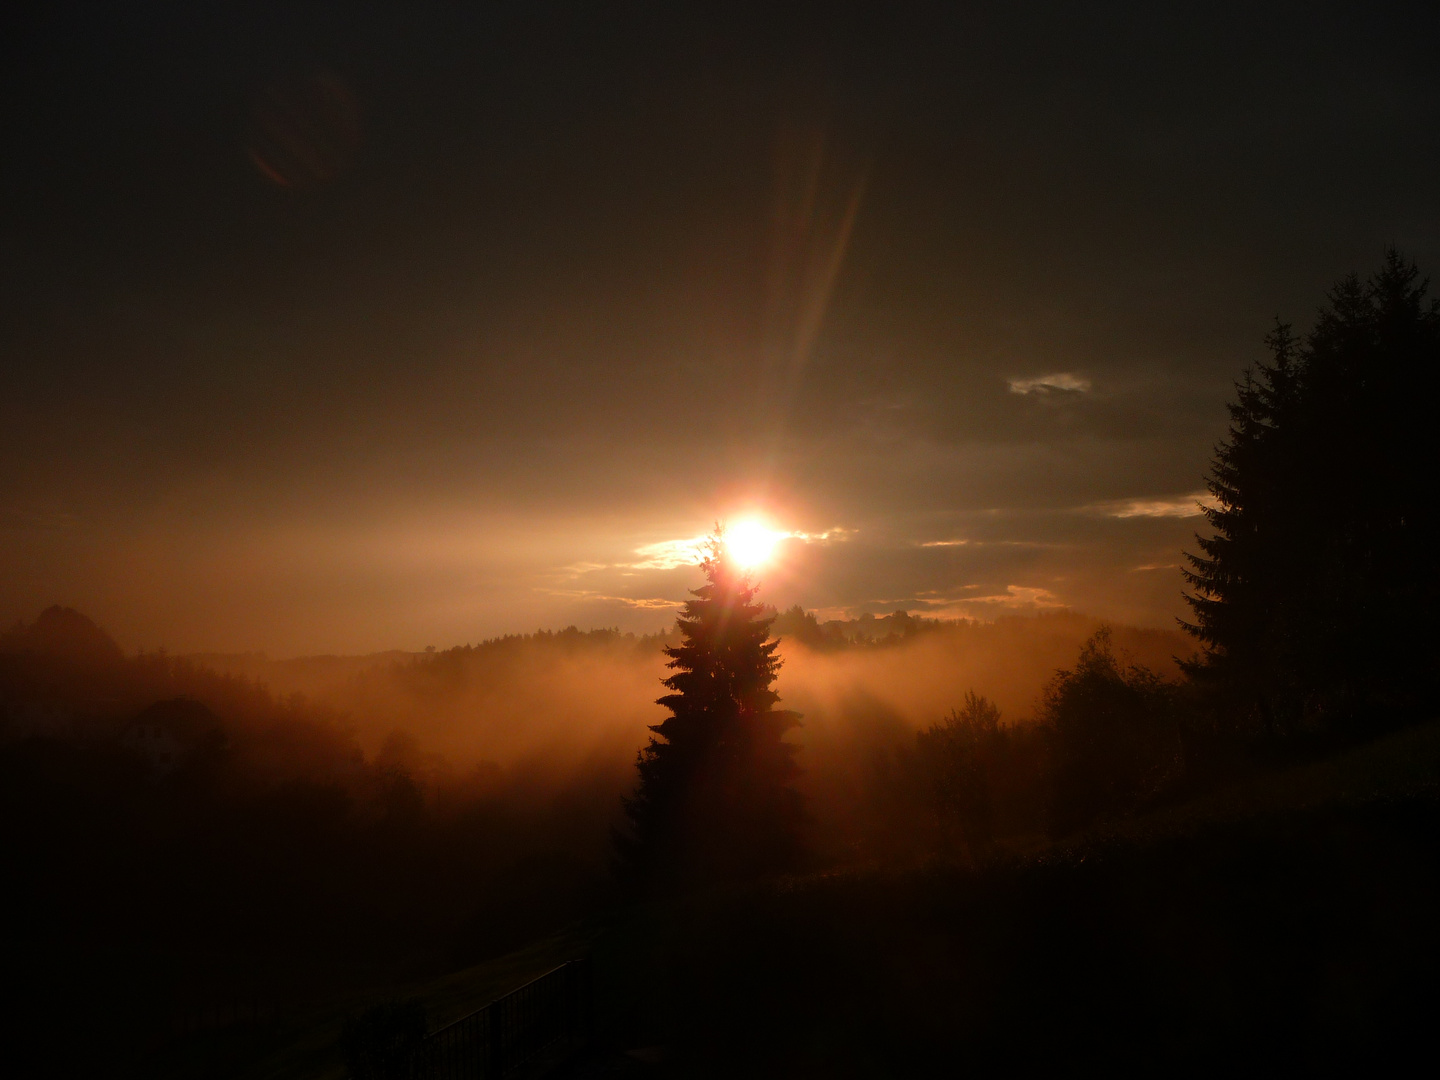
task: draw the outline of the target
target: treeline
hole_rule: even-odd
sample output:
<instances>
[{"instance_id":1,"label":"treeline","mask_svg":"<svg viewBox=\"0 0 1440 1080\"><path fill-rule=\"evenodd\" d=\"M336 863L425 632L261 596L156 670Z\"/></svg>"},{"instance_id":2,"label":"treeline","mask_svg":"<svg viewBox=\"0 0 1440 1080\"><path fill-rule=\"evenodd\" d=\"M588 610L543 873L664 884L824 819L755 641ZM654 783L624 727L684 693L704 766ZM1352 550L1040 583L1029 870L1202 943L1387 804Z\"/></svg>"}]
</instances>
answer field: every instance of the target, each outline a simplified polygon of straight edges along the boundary
<instances>
[{"instance_id":1,"label":"treeline","mask_svg":"<svg viewBox=\"0 0 1440 1080\"><path fill-rule=\"evenodd\" d=\"M902 610L881 617L866 613L853 620L831 620L821 623L815 614L796 605L777 614L771 629L777 637L792 640L810 649L828 651L860 647L880 647L902 645L922 634L946 629L971 620L947 620L914 615Z\"/></svg>"}]
</instances>

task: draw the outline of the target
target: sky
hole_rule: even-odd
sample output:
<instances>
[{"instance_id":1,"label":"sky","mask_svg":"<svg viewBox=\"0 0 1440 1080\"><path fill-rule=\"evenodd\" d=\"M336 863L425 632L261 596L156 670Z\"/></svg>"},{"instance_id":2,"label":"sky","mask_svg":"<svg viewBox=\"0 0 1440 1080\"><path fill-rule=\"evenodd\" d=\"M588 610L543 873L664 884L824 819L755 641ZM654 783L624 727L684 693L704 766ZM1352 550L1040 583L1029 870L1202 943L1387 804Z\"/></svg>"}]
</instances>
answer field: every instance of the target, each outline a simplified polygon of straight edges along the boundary
<instances>
[{"instance_id":1,"label":"sky","mask_svg":"<svg viewBox=\"0 0 1440 1080\"><path fill-rule=\"evenodd\" d=\"M315 3L56 3L10 7L1 27L0 183L0 620L29 619L52 602L80 607L131 648L297 653L440 647L548 626L663 628L698 577L674 552L716 522L760 518L785 536L761 576L765 599L838 617L891 612L978 617L1063 606L1138 625L1170 625L1184 610L1179 570L1231 389L1278 315L1303 330L1338 277L1375 268L1391 243L1433 272L1440 249L1440 10L1431 5L1016 3L930 5Z\"/></svg>"}]
</instances>

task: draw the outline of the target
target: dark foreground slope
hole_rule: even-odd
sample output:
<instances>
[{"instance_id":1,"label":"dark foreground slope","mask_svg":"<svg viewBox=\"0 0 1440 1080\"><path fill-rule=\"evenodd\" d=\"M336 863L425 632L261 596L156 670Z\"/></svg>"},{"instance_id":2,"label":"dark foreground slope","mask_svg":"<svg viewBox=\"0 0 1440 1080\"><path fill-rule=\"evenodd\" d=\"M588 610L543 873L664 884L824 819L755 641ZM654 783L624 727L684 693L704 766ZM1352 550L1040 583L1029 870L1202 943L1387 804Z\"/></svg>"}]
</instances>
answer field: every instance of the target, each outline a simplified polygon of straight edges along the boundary
<instances>
[{"instance_id":1,"label":"dark foreground slope","mask_svg":"<svg viewBox=\"0 0 1440 1080\"><path fill-rule=\"evenodd\" d=\"M613 1045L666 1047L661 1072L672 1075L909 1076L954 1069L1093 1065L1187 1073L1262 1069L1304 1073L1371 1066L1425 1050L1434 1015L1440 943L1440 799L1434 782L1440 731L1432 725L1334 760L1280 772L1105 837L1092 837L1033 857L1002 859L979 870L937 866L911 871L823 875L651 912L601 946L600 967L609 971Z\"/></svg>"},{"instance_id":2,"label":"dark foreground slope","mask_svg":"<svg viewBox=\"0 0 1440 1080\"><path fill-rule=\"evenodd\" d=\"M1358 1065L1418 1042L1433 1018L1435 965L1440 956L1440 867L1436 847L1440 803L1428 798L1307 814L1146 845L1114 845L975 874L947 872L824 879L687 912L656 1001L656 1032L636 1041L671 1042L678 1071L722 1074L739 1065L766 1075L913 1075L926 1063L991 1067L1030 1061L1060 1065L1086 1060L1180 1071L1222 1069L1241 1059L1257 1067L1312 1070L1340 1062Z\"/></svg>"},{"instance_id":3,"label":"dark foreground slope","mask_svg":"<svg viewBox=\"0 0 1440 1080\"><path fill-rule=\"evenodd\" d=\"M1432 724L1308 764L1264 772L1205 796L1042 851L1003 854L979 869L936 864L905 870L850 870L611 911L512 955L440 980L361 989L328 1007L241 1034L195 1037L150 1064L149 1076L342 1077L338 1033L345 1016L384 998L418 999L438 1025L565 959L588 951L595 961L599 1042L570 1076L913 1076L962 1070L1011 1071L1027 1066L1195 1073L1354 1071L1429 1052L1440 936L1440 727ZM96 1030L82 1014L73 1030Z\"/></svg>"}]
</instances>

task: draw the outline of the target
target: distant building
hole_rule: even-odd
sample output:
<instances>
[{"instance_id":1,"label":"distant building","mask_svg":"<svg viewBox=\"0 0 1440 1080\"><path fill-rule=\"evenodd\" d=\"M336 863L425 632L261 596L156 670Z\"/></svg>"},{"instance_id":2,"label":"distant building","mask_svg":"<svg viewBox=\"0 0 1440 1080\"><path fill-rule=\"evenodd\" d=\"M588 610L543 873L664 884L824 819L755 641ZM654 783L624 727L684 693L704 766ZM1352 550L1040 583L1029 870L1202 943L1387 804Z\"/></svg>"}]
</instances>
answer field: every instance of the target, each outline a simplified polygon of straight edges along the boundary
<instances>
[{"instance_id":1,"label":"distant building","mask_svg":"<svg viewBox=\"0 0 1440 1080\"><path fill-rule=\"evenodd\" d=\"M187 698L178 698L156 703L141 711L125 728L120 738L121 745L145 758L154 772L161 775L170 773L202 751L221 749L224 744L223 730L219 720L211 710L200 702Z\"/></svg>"}]
</instances>

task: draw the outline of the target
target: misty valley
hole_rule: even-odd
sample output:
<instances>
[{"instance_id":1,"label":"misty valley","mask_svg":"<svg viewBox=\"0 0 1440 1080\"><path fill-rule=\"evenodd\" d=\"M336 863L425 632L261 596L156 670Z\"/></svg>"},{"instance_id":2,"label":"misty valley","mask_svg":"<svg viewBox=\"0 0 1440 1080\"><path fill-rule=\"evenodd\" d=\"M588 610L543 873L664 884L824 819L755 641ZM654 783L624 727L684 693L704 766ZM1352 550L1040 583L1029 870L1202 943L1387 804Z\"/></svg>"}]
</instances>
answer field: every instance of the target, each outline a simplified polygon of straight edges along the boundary
<instances>
[{"instance_id":1,"label":"misty valley","mask_svg":"<svg viewBox=\"0 0 1440 1080\"><path fill-rule=\"evenodd\" d=\"M106 998L110 1038L160 1046L190 1017L258 1008L266 1018L357 1000L495 956L607 909L617 899L611 835L633 782L635 755L660 710L653 703L667 638L569 630L512 637L430 653L269 661L253 656L124 655L104 631L79 612L55 607L0 639L6 854L13 916L28 931L13 943L15 969L48 990L33 997L40 1024L58 1002ZM809 858L815 867L905 866L952 845L937 829L916 731L972 685L1017 708L1098 628L1096 621L1068 614L951 625L900 616L826 627L794 610L780 617L786 701L801 709ZM997 839L1034 844L1046 830L1037 761L999 778ZM1112 638L1119 653L1172 671L1178 633L1115 628Z\"/></svg>"},{"instance_id":2,"label":"misty valley","mask_svg":"<svg viewBox=\"0 0 1440 1080\"><path fill-rule=\"evenodd\" d=\"M1424 1070L1440 1008L1440 299L1428 275L1440 262L1440 3L1087 0L456 3L451 0L12 0L0 6L0 1001L0 1080L918 1080L954 1076L1392 1076Z\"/></svg>"},{"instance_id":3,"label":"misty valley","mask_svg":"<svg viewBox=\"0 0 1440 1080\"><path fill-rule=\"evenodd\" d=\"M574 1074L908 1074L962 1054L978 1064L1112 1057L1124 1023L1124 1060L1157 1060L1178 1071L1219 1068L1238 1047L1285 1063L1303 1038L1316 1065L1404 1022L1423 1030L1440 876L1433 845L1440 728L1430 723L1357 748L1322 740L1297 752L1244 746L1187 722L1176 658L1194 654L1181 633L1113 626L1067 612L964 623L898 616L823 624L798 608L776 615L783 701L799 709L803 850L782 875L638 892L616 875L615 835L665 655L677 636L548 631L423 653L271 661L259 655L126 655L84 614L54 607L0 639L6 724L0 758L9 919L8 972L27 989L17 1028L37 1073L93 1068L151 1076L428 1076L402 1060L411 1042L562 963L588 960L591 1037ZM365 1019L401 1059L367 1067L343 1038ZM1105 718L1076 745L1066 727ZM78 1015L86 1038L66 1039Z\"/></svg>"}]
</instances>

